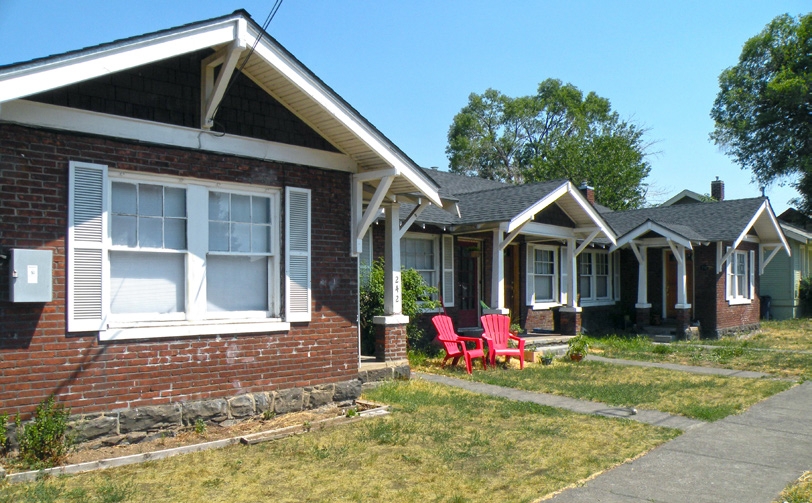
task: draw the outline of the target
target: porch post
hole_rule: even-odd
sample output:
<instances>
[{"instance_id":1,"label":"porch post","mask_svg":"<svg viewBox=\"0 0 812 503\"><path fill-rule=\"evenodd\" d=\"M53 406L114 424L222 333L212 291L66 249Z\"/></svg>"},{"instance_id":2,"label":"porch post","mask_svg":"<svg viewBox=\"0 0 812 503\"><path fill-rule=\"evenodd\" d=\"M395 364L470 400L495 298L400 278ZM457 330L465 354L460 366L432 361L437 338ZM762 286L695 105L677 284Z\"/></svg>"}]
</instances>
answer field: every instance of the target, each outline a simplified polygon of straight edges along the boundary
<instances>
[{"instance_id":1,"label":"porch post","mask_svg":"<svg viewBox=\"0 0 812 503\"><path fill-rule=\"evenodd\" d=\"M582 309L579 307L577 286L578 282L578 274L576 257L575 253L576 247L576 242L574 238L568 238L566 250L567 257L566 264L568 271L568 286L567 305L560 308L560 330L563 335L575 335L581 332L581 313Z\"/></svg>"},{"instance_id":2,"label":"porch post","mask_svg":"<svg viewBox=\"0 0 812 503\"><path fill-rule=\"evenodd\" d=\"M677 262L677 302L675 306L676 314L676 333L678 338L683 338L686 331L690 326L691 320L691 306L687 301L687 279L686 268L685 247L680 244L672 245L672 251L674 252Z\"/></svg>"},{"instance_id":3,"label":"porch post","mask_svg":"<svg viewBox=\"0 0 812 503\"><path fill-rule=\"evenodd\" d=\"M501 225L493 230L492 247L492 267L491 271L492 275L491 282L491 309L484 312L483 314L509 314L509 310L505 306L505 301L504 258L504 252L500 246L502 242L504 234L504 230Z\"/></svg>"},{"instance_id":4,"label":"porch post","mask_svg":"<svg viewBox=\"0 0 812 503\"><path fill-rule=\"evenodd\" d=\"M385 211L385 267L384 290L384 316L374 316L373 322L376 326L375 354L378 361L398 361L406 358L406 326L410 319L402 314L402 309L400 240L399 203L389 203L384 205Z\"/></svg>"},{"instance_id":5,"label":"porch post","mask_svg":"<svg viewBox=\"0 0 812 503\"><path fill-rule=\"evenodd\" d=\"M639 327L647 326L650 324L651 306L648 302L647 293L647 247L643 246L638 248L632 243L633 250L638 260L638 293L637 304L635 305L636 315L636 325Z\"/></svg>"}]
</instances>

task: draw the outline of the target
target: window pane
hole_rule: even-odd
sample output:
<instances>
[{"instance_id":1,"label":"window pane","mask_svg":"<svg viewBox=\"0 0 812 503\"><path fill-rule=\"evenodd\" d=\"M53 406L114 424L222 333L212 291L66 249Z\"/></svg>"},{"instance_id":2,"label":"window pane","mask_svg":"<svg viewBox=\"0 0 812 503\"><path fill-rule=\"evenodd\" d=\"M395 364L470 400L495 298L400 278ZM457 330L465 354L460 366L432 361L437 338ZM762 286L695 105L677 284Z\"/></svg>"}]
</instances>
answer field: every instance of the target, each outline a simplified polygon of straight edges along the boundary
<instances>
[{"instance_id":1,"label":"window pane","mask_svg":"<svg viewBox=\"0 0 812 503\"><path fill-rule=\"evenodd\" d=\"M112 244L131 247L135 247L137 244L137 234L136 229L137 221L135 216L123 216L112 214L111 232Z\"/></svg>"},{"instance_id":2,"label":"window pane","mask_svg":"<svg viewBox=\"0 0 812 503\"><path fill-rule=\"evenodd\" d=\"M186 193L184 189L168 187L165 187L165 216L170 217L180 217L182 218L186 216Z\"/></svg>"},{"instance_id":3,"label":"window pane","mask_svg":"<svg viewBox=\"0 0 812 503\"><path fill-rule=\"evenodd\" d=\"M229 224L220 222L209 222L209 251L229 251Z\"/></svg>"},{"instance_id":4,"label":"window pane","mask_svg":"<svg viewBox=\"0 0 812 503\"><path fill-rule=\"evenodd\" d=\"M589 276L579 277L579 293L583 299L587 299L592 297L591 286L591 279Z\"/></svg>"},{"instance_id":5,"label":"window pane","mask_svg":"<svg viewBox=\"0 0 812 503\"><path fill-rule=\"evenodd\" d=\"M114 182L112 185L112 212L122 214L135 215L137 212L137 196L136 187L134 184Z\"/></svg>"},{"instance_id":6,"label":"window pane","mask_svg":"<svg viewBox=\"0 0 812 503\"><path fill-rule=\"evenodd\" d=\"M229 193L209 192L209 219L212 220L227 221L229 218Z\"/></svg>"},{"instance_id":7,"label":"window pane","mask_svg":"<svg viewBox=\"0 0 812 503\"><path fill-rule=\"evenodd\" d=\"M422 278L427 285L436 287L437 285L434 280L434 273L429 271L421 271L419 273Z\"/></svg>"},{"instance_id":8,"label":"window pane","mask_svg":"<svg viewBox=\"0 0 812 503\"><path fill-rule=\"evenodd\" d=\"M246 196L233 194L231 196L231 220L235 222L251 222L251 211L250 196Z\"/></svg>"},{"instance_id":9,"label":"window pane","mask_svg":"<svg viewBox=\"0 0 812 503\"><path fill-rule=\"evenodd\" d=\"M270 227L266 225L252 225L252 240L251 251L258 253L266 253L270 252Z\"/></svg>"},{"instance_id":10,"label":"window pane","mask_svg":"<svg viewBox=\"0 0 812 503\"><path fill-rule=\"evenodd\" d=\"M163 216L163 187L158 185L139 184L139 199L138 214L146 216Z\"/></svg>"},{"instance_id":11,"label":"window pane","mask_svg":"<svg viewBox=\"0 0 812 503\"><path fill-rule=\"evenodd\" d=\"M138 218L138 244L141 247L156 248L163 248L163 220L160 218Z\"/></svg>"},{"instance_id":12,"label":"window pane","mask_svg":"<svg viewBox=\"0 0 812 503\"><path fill-rule=\"evenodd\" d=\"M608 297L608 276L597 276L596 279L596 296L599 298L604 298Z\"/></svg>"},{"instance_id":13,"label":"window pane","mask_svg":"<svg viewBox=\"0 0 812 503\"><path fill-rule=\"evenodd\" d=\"M137 313L162 314L183 312L185 300L185 255L179 254L145 253L112 251L110 255L111 297L111 312L115 314L133 314Z\"/></svg>"},{"instance_id":14,"label":"window pane","mask_svg":"<svg viewBox=\"0 0 812 503\"><path fill-rule=\"evenodd\" d=\"M250 252L251 238L250 236L251 224L233 223L231 227L230 251L235 252Z\"/></svg>"},{"instance_id":15,"label":"window pane","mask_svg":"<svg viewBox=\"0 0 812 503\"><path fill-rule=\"evenodd\" d=\"M270 198L262 197L252 196L252 222L257 223L270 223Z\"/></svg>"},{"instance_id":16,"label":"window pane","mask_svg":"<svg viewBox=\"0 0 812 503\"><path fill-rule=\"evenodd\" d=\"M186 249L186 219L171 219L169 218L164 220L164 248L170 249L181 250Z\"/></svg>"},{"instance_id":17,"label":"window pane","mask_svg":"<svg viewBox=\"0 0 812 503\"><path fill-rule=\"evenodd\" d=\"M543 301L553 301L553 278L549 276L537 276L535 279L535 298L536 302Z\"/></svg>"},{"instance_id":18,"label":"window pane","mask_svg":"<svg viewBox=\"0 0 812 503\"><path fill-rule=\"evenodd\" d=\"M207 293L208 311L213 312L238 311L268 311L268 259L264 257L234 256L224 256L210 255L207 259Z\"/></svg>"}]
</instances>

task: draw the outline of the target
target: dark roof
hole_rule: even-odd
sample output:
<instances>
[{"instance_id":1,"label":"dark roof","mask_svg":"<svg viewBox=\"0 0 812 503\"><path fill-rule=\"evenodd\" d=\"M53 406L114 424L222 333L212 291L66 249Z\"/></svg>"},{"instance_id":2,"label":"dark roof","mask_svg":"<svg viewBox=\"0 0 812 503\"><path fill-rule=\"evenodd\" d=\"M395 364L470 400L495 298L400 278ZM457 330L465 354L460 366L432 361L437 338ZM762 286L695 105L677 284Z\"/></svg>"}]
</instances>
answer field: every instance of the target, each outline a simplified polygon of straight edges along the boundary
<instances>
[{"instance_id":1,"label":"dark roof","mask_svg":"<svg viewBox=\"0 0 812 503\"><path fill-rule=\"evenodd\" d=\"M678 205L605 213L601 215L620 237L649 220L672 230L676 233L695 241L736 241L766 199L760 197L754 198L704 203Z\"/></svg>"},{"instance_id":2,"label":"dark roof","mask_svg":"<svg viewBox=\"0 0 812 503\"><path fill-rule=\"evenodd\" d=\"M424 168L423 171L439 185L441 195L456 195L490 189L511 186L502 182L448 172L435 169L428 169Z\"/></svg>"}]
</instances>

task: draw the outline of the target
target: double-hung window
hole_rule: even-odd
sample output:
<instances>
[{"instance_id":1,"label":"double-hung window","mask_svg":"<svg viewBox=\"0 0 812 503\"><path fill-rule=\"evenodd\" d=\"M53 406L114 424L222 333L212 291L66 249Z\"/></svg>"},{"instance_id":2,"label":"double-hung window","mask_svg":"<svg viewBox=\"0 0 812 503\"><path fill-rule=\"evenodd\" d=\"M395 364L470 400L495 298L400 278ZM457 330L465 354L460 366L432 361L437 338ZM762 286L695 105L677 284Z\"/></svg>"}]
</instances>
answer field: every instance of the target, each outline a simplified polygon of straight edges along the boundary
<instances>
[{"instance_id":1,"label":"double-hung window","mask_svg":"<svg viewBox=\"0 0 812 503\"><path fill-rule=\"evenodd\" d=\"M439 288L444 306L449 307L453 306L455 301L454 290L454 237L450 235L434 235L414 233L409 233L400 240L401 268L415 269L421 276L428 286ZM442 241L442 254L439 248ZM435 293L434 300L438 299Z\"/></svg>"},{"instance_id":2,"label":"double-hung window","mask_svg":"<svg viewBox=\"0 0 812 503\"><path fill-rule=\"evenodd\" d=\"M285 192L285 267L280 263L281 189L109 170L106 166L72 162L70 168L68 263L68 331L98 331L101 340L109 340L286 330L290 321L310 321L310 191L289 187ZM285 300L279 286L284 271Z\"/></svg>"},{"instance_id":3,"label":"double-hung window","mask_svg":"<svg viewBox=\"0 0 812 503\"><path fill-rule=\"evenodd\" d=\"M558 248L552 246L528 245L528 264L527 293L528 305L532 306L537 309L544 309L558 304L560 296L559 275L557 268L558 260Z\"/></svg>"},{"instance_id":4,"label":"double-hung window","mask_svg":"<svg viewBox=\"0 0 812 503\"><path fill-rule=\"evenodd\" d=\"M614 262L606 251L591 250L582 252L577 258L578 286L581 303L601 303L613 301L613 285L618 282L613 280L612 266Z\"/></svg>"},{"instance_id":5,"label":"double-hung window","mask_svg":"<svg viewBox=\"0 0 812 503\"><path fill-rule=\"evenodd\" d=\"M726 296L729 304L746 303L750 303L755 295L754 275L755 261L755 251L748 252L736 250L729 256L727 267L727 283Z\"/></svg>"}]
</instances>

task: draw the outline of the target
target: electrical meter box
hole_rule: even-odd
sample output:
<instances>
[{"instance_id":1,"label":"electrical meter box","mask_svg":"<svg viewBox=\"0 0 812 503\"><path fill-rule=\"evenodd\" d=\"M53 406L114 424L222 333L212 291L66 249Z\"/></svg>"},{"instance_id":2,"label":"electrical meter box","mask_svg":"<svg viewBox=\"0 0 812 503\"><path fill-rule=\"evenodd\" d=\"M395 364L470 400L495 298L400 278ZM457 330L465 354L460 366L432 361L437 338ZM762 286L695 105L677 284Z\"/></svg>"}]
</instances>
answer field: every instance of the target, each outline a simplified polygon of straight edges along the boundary
<instances>
[{"instance_id":1,"label":"electrical meter box","mask_svg":"<svg viewBox=\"0 0 812 503\"><path fill-rule=\"evenodd\" d=\"M10 249L10 286L9 301L16 303L42 303L52 301L52 250Z\"/></svg>"}]
</instances>

